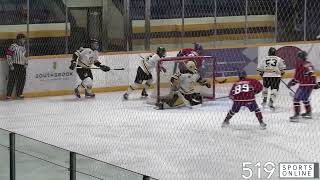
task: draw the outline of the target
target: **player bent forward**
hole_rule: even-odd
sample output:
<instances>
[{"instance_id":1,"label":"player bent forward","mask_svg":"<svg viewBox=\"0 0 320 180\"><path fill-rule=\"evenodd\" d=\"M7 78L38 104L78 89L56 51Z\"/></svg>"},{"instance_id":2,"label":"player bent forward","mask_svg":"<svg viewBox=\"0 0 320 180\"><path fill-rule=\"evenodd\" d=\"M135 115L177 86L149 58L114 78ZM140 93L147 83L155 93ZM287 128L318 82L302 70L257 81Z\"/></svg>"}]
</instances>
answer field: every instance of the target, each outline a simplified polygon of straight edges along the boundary
<instances>
[{"instance_id":1,"label":"player bent forward","mask_svg":"<svg viewBox=\"0 0 320 180\"><path fill-rule=\"evenodd\" d=\"M298 83L300 84L295 94L293 103L294 105L294 111L295 113L290 119L291 122L298 122L300 115L300 105L300 101L302 101L305 107L306 112L302 114L301 115L303 118L307 118L311 119L312 117L312 109L311 107L309 98L313 90L313 89L317 89L320 88L320 84L316 82L316 77L314 73L314 68L311 62L307 61L307 53L304 51L298 51L298 56L300 60L301 61L296 64L295 76L294 74L294 79L291 80L288 85L289 87L293 86Z\"/></svg>"},{"instance_id":2,"label":"player bent forward","mask_svg":"<svg viewBox=\"0 0 320 180\"><path fill-rule=\"evenodd\" d=\"M186 106L190 107L195 105L202 104L202 97L200 93L195 92L195 84L199 84L202 86L206 86L207 88L211 88L211 84L200 76L197 71L195 63L192 61L190 61L186 63L187 71L183 74L178 73L173 75L171 78L171 85L170 94L164 97L160 97L160 103L156 105L160 108L158 109Z\"/></svg>"},{"instance_id":3,"label":"player bent forward","mask_svg":"<svg viewBox=\"0 0 320 180\"><path fill-rule=\"evenodd\" d=\"M230 92L229 97L233 100L233 104L231 109L228 113L225 119L222 124L222 127L227 127L230 123L230 119L237 113L238 113L241 107L244 106L248 107L251 112L253 112L254 111L257 118L260 124L260 128L265 130L267 125L263 122L263 119L262 114L256 102L255 98L255 94L261 93L262 89L262 84L257 80L252 79L248 79L245 71L239 71L238 74L240 80L233 85Z\"/></svg>"},{"instance_id":4,"label":"player bent forward","mask_svg":"<svg viewBox=\"0 0 320 180\"><path fill-rule=\"evenodd\" d=\"M263 99L262 105L263 107L267 104L268 89L271 88L271 95L269 101L269 105L270 109L274 110L275 109L274 104L277 94L279 90L279 86L281 78L284 75L286 67L284 63L284 60L277 56L276 55L276 49L272 47L271 47L268 52L268 56L266 56L264 60L258 65L257 70L263 78L263 89L262 93Z\"/></svg>"},{"instance_id":5,"label":"player bent forward","mask_svg":"<svg viewBox=\"0 0 320 180\"><path fill-rule=\"evenodd\" d=\"M125 100L128 100L129 94L130 94L135 90L145 81L144 87L141 93L142 98L143 97L148 97L147 90L151 85L152 81L153 83L152 71L156 68L158 61L162 58L166 56L166 49L163 47L159 47L158 46L157 51L155 54L151 54L145 58L142 59L138 68L137 71L134 83L130 85L127 91L123 96L124 101ZM165 71L164 67L160 70Z\"/></svg>"},{"instance_id":6,"label":"player bent forward","mask_svg":"<svg viewBox=\"0 0 320 180\"><path fill-rule=\"evenodd\" d=\"M93 81L93 76L90 68L93 64L101 69L101 70L106 72L110 70L109 66L101 65L101 64L98 60L98 54L99 44L98 40L94 39L90 39L90 48L82 48L82 47L73 54L73 58L71 61L70 69L73 70L76 68L76 71L78 75L81 80L81 82L77 82L74 91L75 96L79 98L81 98L80 92L79 90L80 86L84 88L85 90L85 97L89 98L94 97L95 97L95 95L92 91Z\"/></svg>"}]
</instances>

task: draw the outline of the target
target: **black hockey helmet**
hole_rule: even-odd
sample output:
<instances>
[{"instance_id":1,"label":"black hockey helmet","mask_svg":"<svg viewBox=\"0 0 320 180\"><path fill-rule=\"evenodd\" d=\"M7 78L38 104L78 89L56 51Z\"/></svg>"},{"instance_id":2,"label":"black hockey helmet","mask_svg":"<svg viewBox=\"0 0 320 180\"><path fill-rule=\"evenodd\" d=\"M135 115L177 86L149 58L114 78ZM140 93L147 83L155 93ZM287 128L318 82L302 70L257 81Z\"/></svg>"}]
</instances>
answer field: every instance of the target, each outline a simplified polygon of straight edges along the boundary
<instances>
[{"instance_id":1,"label":"black hockey helmet","mask_svg":"<svg viewBox=\"0 0 320 180\"><path fill-rule=\"evenodd\" d=\"M247 76L247 75L246 71L242 70L239 70L238 73L237 73L240 80L246 78Z\"/></svg>"},{"instance_id":2,"label":"black hockey helmet","mask_svg":"<svg viewBox=\"0 0 320 180\"><path fill-rule=\"evenodd\" d=\"M297 55L300 59L305 60L307 59L307 55L308 55L306 51L299 51Z\"/></svg>"},{"instance_id":3,"label":"black hockey helmet","mask_svg":"<svg viewBox=\"0 0 320 180\"><path fill-rule=\"evenodd\" d=\"M17 33L16 39L19 40L27 37L23 34L21 33L19 33L18 35Z\"/></svg>"},{"instance_id":4,"label":"black hockey helmet","mask_svg":"<svg viewBox=\"0 0 320 180\"><path fill-rule=\"evenodd\" d=\"M94 38L91 38L90 41L90 46L92 50L98 50L99 48L99 40Z\"/></svg>"},{"instance_id":5,"label":"black hockey helmet","mask_svg":"<svg viewBox=\"0 0 320 180\"><path fill-rule=\"evenodd\" d=\"M202 53L200 52L203 51L203 46L200 44L195 42L194 45L194 49L198 54Z\"/></svg>"},{"instance_id":6,"label":"black hockey helmet","mask_svg":"<svg viewBox=\"0 0 320 180\"><path fill-rule=\"evenodd\" d=\"M275 56L276 54L276 49L274 47L270 47L268 53L269 56Z\"/></svg>"},{"instance_id":7,"label":"black hockey helmet","mask_svg":"<svg viewBox=\"0 0 320 180\"><path fill-rule=\"evenodd\" d=\"M157 48L157 52L156 52L159 56L161 58L166 56L166 49L165 48L160 46L160 47Z\"/></svg>"}]
</instances>

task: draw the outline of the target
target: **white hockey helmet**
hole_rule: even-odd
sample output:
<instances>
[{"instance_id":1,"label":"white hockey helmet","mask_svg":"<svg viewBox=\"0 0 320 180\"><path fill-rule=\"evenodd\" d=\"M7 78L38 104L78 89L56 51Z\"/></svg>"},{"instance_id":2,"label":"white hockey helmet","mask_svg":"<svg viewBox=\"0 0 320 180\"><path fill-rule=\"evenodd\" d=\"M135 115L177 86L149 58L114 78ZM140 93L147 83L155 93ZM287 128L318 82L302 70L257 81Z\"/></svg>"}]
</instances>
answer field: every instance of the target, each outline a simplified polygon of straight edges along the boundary
<instances>
[{"instance_id":1,"label":"white hockey helmet","mask_svg":"<svg viewBox=\"0 0 320 180\"><path fill-rule=\"evenodd\" d=\"M186 64L186 68L190 71L194 73L195 73L197 69L196 66L195 62L193 61L188 61Z\"/></svg>"}]
</instances>

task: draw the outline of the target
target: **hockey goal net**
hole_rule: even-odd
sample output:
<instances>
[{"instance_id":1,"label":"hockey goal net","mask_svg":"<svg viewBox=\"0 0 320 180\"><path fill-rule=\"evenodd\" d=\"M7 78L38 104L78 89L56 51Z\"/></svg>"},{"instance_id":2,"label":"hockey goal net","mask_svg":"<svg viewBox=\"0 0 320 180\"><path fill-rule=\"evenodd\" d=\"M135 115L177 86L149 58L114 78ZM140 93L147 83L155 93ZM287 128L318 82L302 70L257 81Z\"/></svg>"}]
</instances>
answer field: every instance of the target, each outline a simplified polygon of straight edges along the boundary
<instances>
[{"instance_id":1,"label":"hockey goal net","mask_svg":"<svg viewBox=\"0 0 320 180\"><path fill-rule=\"evenodd\" d=\"M197 71L202 78L207 80L211 84L210 88L201 85L197 83L194 83L195 88L195 92L200 93L204 98L214 100L218 98L225 97L227 96L229 90L223 87L222 83L225 83L226 79L216 77L216 62L214 57L210 56L196 56L192 57L172 57L164 58L158 61L156 75L156 83L155 90L157 102L159 101L160 97L164 97L170 93L170 84L171 86L170 80L171 76L176 73L183 73L186 69L186 63L189 61L194 61L197 69ZM216 91L218 87L221 92L217 96ZM161 70L161 67L165 68L165 72Z\"/></svg>"}]
</instances>

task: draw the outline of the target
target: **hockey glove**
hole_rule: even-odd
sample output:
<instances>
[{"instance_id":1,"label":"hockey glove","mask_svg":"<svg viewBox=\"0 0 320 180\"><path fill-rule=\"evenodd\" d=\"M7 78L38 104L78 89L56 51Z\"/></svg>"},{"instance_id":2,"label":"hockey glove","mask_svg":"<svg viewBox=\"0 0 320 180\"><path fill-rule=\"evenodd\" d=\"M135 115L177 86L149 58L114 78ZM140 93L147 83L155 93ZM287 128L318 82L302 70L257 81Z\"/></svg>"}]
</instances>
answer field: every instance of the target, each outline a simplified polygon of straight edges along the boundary
<instances>
[{"instance_id":1,"label":"hockey glove","mask_svg":"<svg viewBox=\"0 0 320 180\"><path fill-rule=\"evenodd\" d=\"M261 71L259 74L262 78L264 73L264 72Z\"/></svg>"},{"instance_id":2,"label":"hockey glove","mask_svg":"<svg viewBox=\"0 0 320 180\"><path fill-rule=\"evenodd\" d=\"M74 70L76 66L76 62L75 61L71 61L71 65L69 67L70 70Z\"/></svg>"},{"instance_id":3,"label":"hockey glove","mask_svg":"<svg viewBox=\"0 0 320 180\"><path fill-rule=\"evenodd\" d=\"M297 81L294 79L293 79L288 83L288 87L292 87L292 86L296 85Z\"/></svg>"},{"instance_id":4,"label":"hockey glove","mask_svg":"<svg viewBox=\"0 0 320 180\"><path fill-rule=\"evenodd\" d=\"M110 71L110 67L104 65L100 65L100 69L105 72Z\"/></svg>"}]
</instances>

